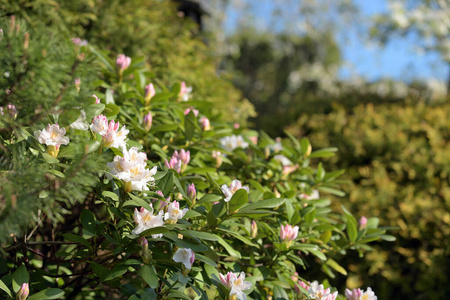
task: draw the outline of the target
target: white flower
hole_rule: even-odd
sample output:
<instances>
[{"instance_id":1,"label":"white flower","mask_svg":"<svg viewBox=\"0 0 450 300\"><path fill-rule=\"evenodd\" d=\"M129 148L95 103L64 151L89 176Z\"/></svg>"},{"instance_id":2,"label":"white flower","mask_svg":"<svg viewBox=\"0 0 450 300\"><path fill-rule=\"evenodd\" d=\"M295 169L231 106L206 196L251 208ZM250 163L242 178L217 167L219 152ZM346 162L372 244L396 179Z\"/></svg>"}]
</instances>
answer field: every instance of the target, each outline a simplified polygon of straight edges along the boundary
<instances>
[{"instance_id":1,"label":"white flower","mask_svg":"<svg viewBox=\"0 0 450 300\"><path fill-rule=\"evenodd\" d=\"M108 129L108 121L106 117L107 116L101 115L94 117L93 122L94 123L90 125L92 131L98 133L103 136L104 135L107 133Z\"/></svg>"},{"instance_id":2,"label":"white flower","mask_svg":"<svg viewBox=\"0 0 450 300\"><path fill-rule=\"evenodd\" d=\"M330 288L324 289L324 287L321 283L320 286L317 281L313 281L308 288L309 298L319 300L335 300L338 294L338 292L330 293Z\"/></svg>"},{"instance_id":3,"label":"white flower","mask_svg":"<svg viewBox=\"0 0 450 300\"><path fill-rule=\"evenodd\" d=\"M273 158L278 161L284 166L291 166L292 164L292 163L286 156L279 154L277 156L276 154Z\"/></svg>"},{"instance_id":4,"label":"white flower","mask_svg":"<svg viewBox=\"0 0 450 300\"><path fill-rule=\"evenodd\" d=\"M180 262L184 265L186 269L191 269L192 267L192 265L195 259L195 255L193 251L191 249L187 248L179 248L175 253L173 257L173 260L176 262Z\"/></svg>"},{"instance_id":5,"label":"white flower","mask_svg":"<svg viewBox=\"0 0 450 300\"><path fill-rule=\"evenodd\" d=\"M189 211L188 207L181 210L180 211L179 204L176 200L168 205L167 211L165 214L165 221L169 221L172 223L176 223L178 219L180 219L187 213L185 212Z\"/></svg>"},{"instance_id":6,"label":"white flower","mask_svg":"<svg viewBox=\"0 0 450 300\"><path fill-rule=\"evenodd\" d=\"M311 194L306 194L304 193L300 194L300 198L303 199L308 200L312 200L319 199L320 198L319 191L317 190L313 190Z\"/></svg>"},{"instance_id":7,"label":"white flower","mask_svg":"<svg viewBox=\"0 0 450 300\"><path fill-rule=\"evenodd\" d=\"M377 297L370 287L369 286L366 292L360 289L355 289L351 290L347 289L345 291L345 295L348 300L377 300Z\"/></svg>"},{"instance_id":8,"label":"white flower","mask_svg":"<svg viewBox=\"0 0 450 300\"><path fill-rule=\"evenodd\" d=\"M242 189L246 190L248 194L249 192L249 187L247 186L242 186L241 182L238 180L233 180L229 187L226 184L222 185L221 189L225 197L224 201L226 202L230 201L233 195L237 190Z\"/></svg>"},{"instance_id":9,"label":"white flower","mask_svg":"<svg viewBox=\"0 0 450 300\"><path fill-rule=\"evenodd\" d=\"M229 295L236 295L236 298L240 300L247 300L247 295L243 291L248 290L252 287L252 283L248 281L245 281L245 273L241 272L239 277L237 279L235 275L230 277L230 285L231 289Z\"/></svg>"},{"instance_id":10,"label":"white flower","mask_svg":"<svg viewBox=\"0 0 450 300\"><path fill-rule=\"evenodd\" d=\"M224 148L229 151L232 151L237 148L240 147L244 149L248 147L249 145L243 138L241 135L235 136L237 135L231 135L233 136L228 136L221 139L220 140L221 143Z\"/></svg>"},{"instance_id":11,"label":"white flower","mask_svg":"<svg viewBox=\"0 0 450 300\"><path fill-rule=\"evenodd\" d=\"M153 208L151 204L149 204L152 209L151 212L144 208L142 206L139 212L136 208L134 214L134 220L137 226L132 232L133 234L137 235L151 228L164 226L163 215L163 211L160 211L155 217L153 214ZM162 234L153 234L152 237L157 238L162 237Z\"/></svg>"},{"instance_id":12,"label":"white flower","mask_svg":"<svg viewBox=\"0 0 450 300\"><path fill-rule=\"evenodd\" d=\"M80 115L77 120L70 125L71 128L81 130L87 130L89 127L88 123L86 121L86 114L84 110L81 110Z\"/></svg>"},{"instance_id":13,"label":"white flower","mask_svg":"<svg viewBox=\"0 0 450 300\"><path fill-rule=\"evenodd\" d=\"M66 145L70 142L69 138L64 136L66 132L65 128L59 128L59 124L54 124L52 125L48 124L47 128L42 130L35 131L34 134L35 138L38 139L39 143L44 144L48 146L54 146L58 148L61 145Z\"/></svg>"},{"instance_id":14,"label":"white flower","mask_svg":"<svg viewBox=\"0 0 450 300\"><path fill-rule=\"evenodd\" d=\"M186 82L182 82L181 84L179 96L181 97L183 101L188 101L191 95L193 88L191 86L187 87L185 83Z\"/></svg>"},{"instance_id":15,"label":"white flower","mask_svg":"<svg viewBox=\"0 0 450 300\"><path fill-rule=\"evenodd\" d=\"M157 168L156 166L151 169L146 169L146 157L145 153L139 153L137 148L133 147L127 151L126 148L122 148L123 156L115 156L113 161L107 164L111 171L107 176L109 178L115 177L125 182L125 191L128 192L135 190L139 191L148 190L147 184L154 181L153 176L157 173Z\"/></svg>"}]
</instances>

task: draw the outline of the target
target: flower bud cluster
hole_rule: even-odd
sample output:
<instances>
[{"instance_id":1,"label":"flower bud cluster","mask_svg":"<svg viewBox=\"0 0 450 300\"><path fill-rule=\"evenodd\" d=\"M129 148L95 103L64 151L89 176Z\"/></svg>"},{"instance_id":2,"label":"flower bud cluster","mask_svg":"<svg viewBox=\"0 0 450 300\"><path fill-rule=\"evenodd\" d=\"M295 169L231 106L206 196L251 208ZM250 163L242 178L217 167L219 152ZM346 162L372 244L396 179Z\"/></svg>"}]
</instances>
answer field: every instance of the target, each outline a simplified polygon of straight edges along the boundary
<instances>
[{"instance_id":1,"label":"flower bud cluster","mask_svg":"<svg viewBox=\"0 0 450 300\"><path fill-rule=\"evenodd\" d=\"M165 164L167 168L176 170L180 175L186 168L190 160L190 151L185 151L183 148L179 153L176 149L172 156L170 160L170 161L165 160Z\"/></svg>"},{"instance_id":2,"label":"flower bud cluster","mask_svg":"<svg viewBox=\"0 0 450 300\"><path fill-rule=\"evenodd\" d=\"M126 148L126 140L129 129L128 131L124 125L119 131L119 122L115 123L114 120L108 121L105 115L101 115L94 117L93 121L91 127L90 125L92 131L98 133L102 136L102 146L105 147Z\"/></svg>"}]
</instances>

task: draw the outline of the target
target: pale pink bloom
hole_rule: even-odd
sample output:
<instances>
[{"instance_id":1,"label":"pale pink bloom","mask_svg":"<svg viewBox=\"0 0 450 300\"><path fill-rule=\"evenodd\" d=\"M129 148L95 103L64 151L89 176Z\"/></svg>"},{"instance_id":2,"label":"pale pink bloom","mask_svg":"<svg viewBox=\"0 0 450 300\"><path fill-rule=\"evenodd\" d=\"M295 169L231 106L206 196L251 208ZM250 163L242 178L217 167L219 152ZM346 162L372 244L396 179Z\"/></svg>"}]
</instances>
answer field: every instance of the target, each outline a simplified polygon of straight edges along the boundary
<instances>
[{"instance_id":1,"label":"pale pink bloom","mask_svg":"<svg viewBox=\"0 0 450 300\"><path fill-rule=\"evenodd\" d=\"M143 124L146 131L149 131L151 129L152 123L152 115L150 111L149 113L144 116L143 120Z\"/></svg>"},{"instance_id":2,"label":"pale pink bloom","mask_svg":"<svg viewBox=\"0 0 450 300\"><path fill-rule=\"evenodd\" d=\"M367 224L367 220L368 221L366 217L364 216L362 216L359 220L358 222L359 224L360 229L362 229L366 228Z\"/></svg>"},{"instance_id":3,"label":"pale pink bloom","mask_svg":"<svg viewBox=\"0 0 450 300\"><path fill-rule=\"evenodd\" d=\"M86 121L86 114L84 110L81 110L80 113L80 117L78 117L78 119L70 125L71 128L81 130L86 130L89 128L89 124Z\"/></svg>"},{"instance_id":4,"label":"pale pink bloom","mask_svg":"<svg viewBox=\"0 0 450 300\"><path fill-rule=\"evenodd\" d=\"M207 131L211 129L210 122L208 118L204 117L203 117L199 119L201 126L201 127L203 131Z\"/></svg>"},{"instance_id":5,"label":"pale pink bloom","mask_svg":"<svg viewBox=\"0 0 450 300\"><path fill-rule=\"evenodd\" d=\"M256 136L253 136L249 137L250 141L254 144L257 145L258 143L258 137Z\"/></svg>"},{"instance_id":6,"label":"pale pink bloom","mask_svg":"<svg viewBox=\"0 0 450 300\"><path fill-rule=\"evenodd\" d=\"M351 290L347 289L345 291L345 295L348 300L377 300L377 297L370 287L369 286L366 292L360 289L355 289Z\"/></svg>"},{"instance_id":7,"label":"pale pink bloom","mask_svg":"<svg viewBox=\"0 0 450 300\"><path fill-rule=\"evenodd\" d=\"M226 202L230 201L233 195L237 190L242 189L246 190L248 194L249 192L249 187L247 186L242 186L242 185L240 181L235 179L236 180L233 180L229 187L226 184L222 185L221 189L225 197L224 201Z\"/></svg>"},{"instance_id":8,"label":"pale pink bloom","mask_svg":"<svg viewBox=\"0 0 450 300\"><path fill-rule=\"evenodd\" d=\"M135 207L134 216L134 220L137 226L132 232L135 236L147 230L152 228L164 226L163 215L163 211L159 211L158 215L153 215L153 208L151 204L149 204L152 210L150 211L142 207L139 212ZM162 237L162 234L153 234L152 237L154 238L158 238Z\"/></svg>"},{"instance_id":9,"label":"pale pink bloom","mask_svg":"<svg viewBox=\"0 0 450 300\"><path fill-rule=\"evenodd\" d=\"M94 94L91 96L95 98L95 104L99 104L100 103L100 99Z\"/></svg>"},{"instance_id":10,"label":"pale pink bloom","mask_svg":"<svg viewBox=\"0 0 450 300\"><path fill-rule=\"evenodd\" d=\"M188 164L190 161L190 151L186 151L182 148L179 153L176 149L174 152L169 162L166 158L165 164L169 169L173 169L177 171L177 172L181 174L186 168Z\"/></svg>"},{"instance_id":11,"label":"pale pink bloom","mask_svg":"<svg viewBox=\"0 0 450 300\"><path fill-rule=\"evenodd\" d=\"M331 293L331 292L330 288L324 289L323 285L321 284L319 285L317 281L313 281L308 288L309 298L319 300L335 300L338 294L338 292Z\"/></svg>"},{"instance_id":12,"label":"pale pink bloom","mask_svg":"<svg viewBox=\"0 0 450 300\"><path fill-rule=\"evenodd\" d=\"M236 280L237 278L237 276L232 272L227 272L227 274L226 275L220 274L219 275L221 282L229 289L231 289L232 279Z\"/></svg>"},{"instance_id":13,"label":"pale pink bloom","mask_svg":"<svg viewBox=\"0 0 450 300\"><path fill-rule=\"evenodd\" d=\"M166 200L166 201L158 199L152 199L152 203L153 203L158 200L160 201L160 209L164 208L169 203L171 199L171 196L168 197L164 199ZM164 193L163 195L162 191L158 190L159 191L155 192L164 198Z\"/></svg>"},{"instance_id":14,"label":"pale pink bloom","mask_svg":"<svg viewBox=\"0 0 450 300\"><path fill-rule=\"evenodd\" d=\"M188 108L184 111L184 115L188 115L192 110L193 114L197 117L199 113L199 111L198 110L192 107L189 108Z\"/></svg>"},{"instance_id":15,"label":"pale pink bloom","mask_svg":"<svg viewBox=\"0 0 450 300\"><path fill-rule=\"evenodd\" d=\"M234 123L234 129L239 129L240 128L240 124L238 123Z\"/></svg>"},{"instance_id":16,"label":"pale pink bloom","mask_svg":"<svg viewBox=\"0 0 450 300\"><path fill-rule=\"evenodd\" d=\"M103 135L102 136L103 142L103 146L107 147L124 148L126 147L126 141L125 141L129 132L129 129L128 131L124 125L120 130L118 130L119 126L119 122L115 123L116 122L112 119L109 123L107 132Z\"/></svg>"},{"instance_id":17,"label":"pale pink bloom","mask_svg":"<svg viewBox=\"0 0 450 300\"><path fill-rule=\"evenodd\" d=\"M297 238L298 234L299 227L297 226L292 227L291 225L287 225L285 226L281 225L280 232L280 237L282 241L287 243L288 244L289 244Z\"/></svg>"},{"instance_id":18,"label":"pale pink bloom","mask_svg":"<svg viewBox=\"0 0 450 300\"><path fill-rule=\"evenodd\" d=\"M79 47L86 46L87 46L88 43L87 40L82 40L79 38L72 38L72 42L77 46Z\"/></svg>"},{"instance_id":19,"label":"pale pink bloom","mask_svg":"<svg viewBox=\"0 0 450 300\"><path fill-rule=\"evenodd\" d=\"M180 88L180 92L179 95L183 101L188 101L190 97L190 95L192 91L192 87L187 87L184 81L181 84Z\"/></svg>"},{"instance_id":20,"label":"pale pink bloom","mask_svg":"<svg viewBox=\"0 0 450 300\"><path fill-rule=\"evenodd\" d=\"M300 198L303 199L308 200L312 200L319 199L320 198L319 191L317 190L313 190L310 194L306 194L304 193L300 194Z\"/></svg>"},{"instance_id":21,"label":"pale pink bloom","mask_svg":"<svg viewBox=\"0 0 450 300\"><path fill-rule=\"evenodd\" d=\"M148 103L155 94L156 92L154 87L152 83L147 84L144 89L145 97L145 103L148 104Z\"/></svg>"},{"instance_id":22,"label":"pale pink bloom","mask_svg":"<svg viewBox=\"0 0 450 300\"><path fill-rule=\"evenodd\" d=\"M235 295L237 299L242 300L247 300L247 295L243 292L252 288L252 283L248 281L245 281L245 273L241 272L238 277L233 273L232 272L228 272L226 276L219 274L222 283L227 286L227 287L230 291L229 297Z\"/></svg>"},{"instance_id":23,"label":"pale pink bloom","mask_svg":"<svg viewBox=\"0 0 450 300\"><path fill-rule=\"evenodd\" d=\"M29 287L28 283L23 283L20 288L16 295L16 299L20 300L24 300L28 297L29 293Z\"/></svg>"},{"instance_id":24,"label":"pale pink bloom","mask_svg":"<svg viewBox=\"0 0 450 300\"><path fill-rule=\"evenodd\" d=\"M176 262L181 262L184 266L187 269L191 269L193 264L195 260L195 256L194 252L191 249L187 248L179 248L175 253L173 257L173 260Z\"/></svg>"},{"instance_id":25,"label":"pale pink bloom","mask_svg":"<svg viewBox=\"0 0 450 300\"><path fill-rule=\"evenodd\" d=\"M186 213L186 212L190 210L187 208L180 210L179 203L176 201L174 201L168 205L167 211L165 214L165 221L169 223L175 224L177 221L177 220L182 218Z\"/></svg>"},{"instance_id":26,"label":"pale pink bloom","mask_svg":"<svg viewBox=\"0 0 450 300\"><path fill-rule=\"evenodd\" d=\"M70 142L69 138L64 136L66 132L65 128L59 128L59 124L54 124L52 125L48 124L47 128L42 130L35 131L34 134L35 138L38 139L39 143L44 144L48 146L55 146L56 149L58 149L60 145L66 145Z\"/></svg>"},{"instance_id":27,"label":"pale pink bloom","mask_svg":"<svg viewBox=\"0 0 450 300\"><path fill-rule=\"evenodd\" d=\"M126 69L130 66L131 62L131 58L127 56L123 55L125 54L119 54L116 60L116 66L122 71Z\"/></svg>"},{"instance_id":28,"label":"pale pink bloom","mask_svg":"<svg viewBox=\"0 0 450 300\"><path fill-rule=\"evenodd\" d=\"M102 115L95 116L91 125L90 126L91 130L94 132L98 133L103 136L104 135L107 133L109 125L108 120L105 115L100 114Z\"/></svg>"}]
</instances>

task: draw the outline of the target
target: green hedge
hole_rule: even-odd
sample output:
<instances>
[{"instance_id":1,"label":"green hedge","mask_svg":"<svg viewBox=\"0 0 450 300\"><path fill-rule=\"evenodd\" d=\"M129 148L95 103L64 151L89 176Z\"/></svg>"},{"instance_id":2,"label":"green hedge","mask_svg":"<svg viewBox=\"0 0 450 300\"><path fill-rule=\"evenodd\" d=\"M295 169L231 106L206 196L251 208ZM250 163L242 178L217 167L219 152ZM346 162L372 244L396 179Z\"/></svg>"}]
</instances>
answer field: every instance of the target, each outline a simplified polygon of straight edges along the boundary
<instances>
[{"instance_id":1,"label":"green hedge","mask_svg":"<svg viewBox=\"0 0 450 300\"><path fill-rule=\"evenodd\" d=\"M301 117L295 126L291 126L290 131L298 136L306 136L315 141L317 147L335 146L339 148L338 155L330 160L329 164L348 169L345 176L353 181L344 188L349 195L348 206L359 215L371 216L378 215L382 226L397 226L397 241L393 244L383 243L378 246L380 250L366 256L368 263L357 266L349 262L349 268L355 272L354 280L360 280L378 290L378 294L381 299L393 298L402 299L406 297L417 299L444 299L450 292L448 277L450 230L450 187L449 183L450 163L450 106L448 102L432 105L421 103L402 103L377 105L369 104L361 105L349 110L336 106L334 111L326 115L310 115ZM339 206L344 201L339 199Z\"/></svg>"}]
</instances>

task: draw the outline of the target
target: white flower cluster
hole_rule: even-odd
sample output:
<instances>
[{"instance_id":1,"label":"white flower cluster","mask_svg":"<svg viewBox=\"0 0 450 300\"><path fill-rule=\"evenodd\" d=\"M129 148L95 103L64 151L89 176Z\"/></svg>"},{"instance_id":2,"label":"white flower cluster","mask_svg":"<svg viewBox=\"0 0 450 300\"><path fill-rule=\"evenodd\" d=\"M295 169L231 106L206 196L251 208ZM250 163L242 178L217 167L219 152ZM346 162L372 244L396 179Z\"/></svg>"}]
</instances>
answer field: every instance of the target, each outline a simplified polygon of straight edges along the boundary
<instances>
[{"instance_id":1,"label":"white flower cluster","mask_svg":"<svg viewBox=\"0 0 450 300\"><path fill-rule=\"evenodd\" d=\"M102 140L103 145L101 146L105 147L126 148L126 140L129 129L128 131L124 125L119 132L119 122L115 123L114 119L108 122L107 118L103 115L99 115L94 118L91 127L91 131L98 133L102 136L103 142Z\"/></svg>"},{"instance_id":2,"label":"white flower cluster","mask_svg":"<svg viewBox=\"0 0 450 300\"><path fill-rule=\"evenodd\" d=\"M245 274L246 273L242 272L238 276L232 272L229 272L225 275L219 274L221 282L227 287L230 292L229 296L231 296L235 295L236 299L243 300L247 300L247 295L243 292L252 288L252 283L248 281L245 281Z\"/></svg>"},{"instance_id":3,"label":"white flower cluster","mask_svg":"<svg viewBox=\"0 0 450 300\"><path fill-rule=\"evenodd\" d=\"M331 293L331 292L330 288L328 288L324 289L324 287L321 283L320 286L317 281L313 281L310 285L307 290L309 294L309 298L311 299L322 300L334 300L337 298L338 292Z\"/></svg>"},{"instance_id":4,"label":"white flower cluster","mask_svg":"<svg viewBox=\"0 0 450 300\"><path fill-rule=\"evenodd\" d=\"M247 191L248 194L249 192L249 187L247 186L242 186L242 183L238 180L233 180L229 187L225 184L221 186L221 190L223 193L225 197L224 201L227 202L229 202L236 191L240 189L243 189Z\"/></svg>"},{"instance_id":5,"label":"white flower cluster","mask_svg":"<svg viewBox=\"0 0 450 300\"><path fill-rule=\"evenodd\" d=\"M224 148L228 151L232 151L237 148L240 147L244 149L248 147L249 145L243 138L241 135L235 136L237 135L231 135L233 136L228 136L221 139L220 140L221 143Z\"/></svg>"},{"instance_id":6,"label":"white flower cluster","mask_svg":"<svg viewBox=\"0 0 450 300\"><path fill-rule=\"evenodd\" d=\"M125 183L125 191L129 192L133 190L141 191L145 190L149 190L147 184L154 181L153 177L156 173L157 169L156 166L151 169L146 169L147 164L146 162L147 158L145 153L141 152L138 152L137 148L133 147L127 151L126 148L122 148L123 157L119 156L115 156L113 161L107 164L111 171L107 176L110 178L113 176L121 180Z\"/></svg>"},{"instance_id":7,"label":"white flower cluster","mask_svg":"<svg viewBox=\"0 0 450 300\"><path fill-rule=\"evenodd\" d=\"M34 134L35 138L38 139L39 143L44 144L48 146L54 146L58 149L60 145L67 145L69 142L69 138L65 136L66 132L65 128L59 128L59 124L49 124L47 125L46 129L35 131Z\"/></svg>"}]
</instances>

